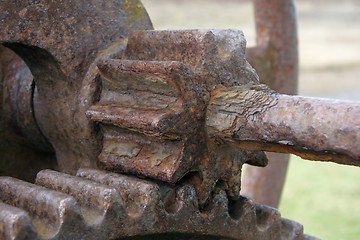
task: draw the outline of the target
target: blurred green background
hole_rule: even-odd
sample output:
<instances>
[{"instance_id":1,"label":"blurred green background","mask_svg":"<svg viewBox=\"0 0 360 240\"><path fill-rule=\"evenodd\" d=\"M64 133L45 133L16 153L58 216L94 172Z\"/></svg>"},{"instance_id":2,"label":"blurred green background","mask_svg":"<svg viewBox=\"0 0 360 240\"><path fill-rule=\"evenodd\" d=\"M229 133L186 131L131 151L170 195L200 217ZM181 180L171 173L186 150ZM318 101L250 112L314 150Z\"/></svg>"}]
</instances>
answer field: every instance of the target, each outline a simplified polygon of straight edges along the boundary
<instances>
[{"instance_id":1,"label":"blurred green background","mask_svg":"<svg viewBox=\"0 0 360 240\"><path fill-rule=\"evenodd\" d=\"M360 240L360 169L356 167L339 165L331 163L326 163L305 161L297 157L292 156L280 205L280 209L282 216L303 223L305 232L325 240Z\"/></svg>"},{"instance_id":2,"label":"blurred green background","mask_svg":"<svg viewBox=\"0 0 360 240\"><path fill-rule=\"evenodd\" d=\"M299 40L300 74L299 79L299 94L308 96L329 97L360 101L360 0L298 0L297 5ZM307 233L323 239L334 240L360 240L360 168L338 165L330 163L318 163L303 160L292 155L280 208L282 216L302 223ZM237 28L243 30L249 46L255 46L255 36L253 8L251 1L237 0L142 0L153 22L155 29L204 28Z\"/></svg>"}]
</instances>

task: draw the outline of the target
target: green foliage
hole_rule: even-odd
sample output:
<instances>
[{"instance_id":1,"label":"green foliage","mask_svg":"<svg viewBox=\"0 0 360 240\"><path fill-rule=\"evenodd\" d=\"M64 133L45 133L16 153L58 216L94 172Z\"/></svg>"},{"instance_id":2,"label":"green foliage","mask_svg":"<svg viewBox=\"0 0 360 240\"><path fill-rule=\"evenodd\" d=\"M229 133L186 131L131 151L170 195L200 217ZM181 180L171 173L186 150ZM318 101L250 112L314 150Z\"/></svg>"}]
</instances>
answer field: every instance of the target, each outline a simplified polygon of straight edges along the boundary
<instances>
[{"instance_id":1,"label":"green foliage","mask_svg":"<svg viewBox=\"0 0 360 240\"><path fill-rule=\"evenodd\" d=\"M292 156L284 189L280 205L280 209L282 216L299 222L303 224L305 233L327 240L358 240L360 236L360 168L329 163L305 161L295 156Z\"/></svg>"}]
</instances>

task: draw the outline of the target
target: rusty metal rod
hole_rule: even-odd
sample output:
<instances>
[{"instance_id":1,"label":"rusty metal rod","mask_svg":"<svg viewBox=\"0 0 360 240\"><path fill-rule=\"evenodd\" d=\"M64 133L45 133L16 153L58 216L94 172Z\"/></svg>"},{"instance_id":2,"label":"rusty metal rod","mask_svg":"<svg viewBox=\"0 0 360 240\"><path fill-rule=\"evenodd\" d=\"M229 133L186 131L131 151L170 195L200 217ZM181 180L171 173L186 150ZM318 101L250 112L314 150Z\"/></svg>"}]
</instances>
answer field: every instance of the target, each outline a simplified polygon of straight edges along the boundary
<instances>
[{"instance_id":1,"label":"rusty metal rod","mask_svg":"<svg viewBox=\"0 0 360 240\"><path fill-rule=\"evenodd\" d=\"M207 114L207 129L211 137L218 137L241 148L255 150L263 150L273 152L291 153L306 159L318 161L329 161L342 164L360 166L360 103L328 99L283 95L268 89L262 85L256 86L235 87L229 88L219 87L213 91Z\"/></svg>"},{"instance_id":2,"label":"rusty metal rod","mask_svg":"<svg viewBox=\"0 0 360 240\"><path fill-rule=\"evenodd\" d=\"M250 63L256 70L259 75L260 81L270 86L270 88L280 93L289 94L294 94L297 92L298 72L298 60L297 21L295 4L295 0L253 0L254 4L254 11L256 27L256 47L247 49L247 58ZM247 165L243 179L241 194L251 197L257 202L275 207L278 207L288 165L288 154L276 153L265 153L270 161L265 169Z\"/></svg>"}]
</instances>

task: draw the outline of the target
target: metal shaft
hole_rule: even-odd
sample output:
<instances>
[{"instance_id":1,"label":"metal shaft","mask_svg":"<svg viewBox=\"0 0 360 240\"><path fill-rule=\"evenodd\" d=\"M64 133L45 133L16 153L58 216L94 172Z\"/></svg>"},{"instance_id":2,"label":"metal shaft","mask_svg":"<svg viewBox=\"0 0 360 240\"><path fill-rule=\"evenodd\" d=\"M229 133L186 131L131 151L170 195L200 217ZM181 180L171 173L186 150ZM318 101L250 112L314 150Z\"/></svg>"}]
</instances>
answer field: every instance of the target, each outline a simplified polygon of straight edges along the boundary
<instances>
[{"instance_id":1,"label":"metal shaft","mask_svg":"<svg viewBox=\"0 0 360 240\"><path fill-rule=\"evenodd\" d=\"M261 82L269 85L271 89L275 90L280 93L289 94L296 94L297 90L298 70L298 52L296 15L295 4L295 0L254 0L254 9L256 28L256 47L247 49L247 58L250 63L256 70L259 75ZM256 201L274 207L278 207L288 165L288 155L277 153L267 153L269 163L265 169L247 165L243 182L241 193L252 198Z\"/></svg>"},{"instance_id":2,"label":"metal shaft","mask_svg":"<svg viewBox=\"0 0 360 240\"><path fill-rule=\"evenodd\" d=\"M237 87L227 88L221 87L214 90L207 114L207 123L208 133L213 137L218 137L242 148L252 150L261 150L273 152L292 153L306 159L320 161L330 161L343 164L360 166L360 103L327 99L314 98L279 94L260 86Z\"/></svg>"}]
</instances>

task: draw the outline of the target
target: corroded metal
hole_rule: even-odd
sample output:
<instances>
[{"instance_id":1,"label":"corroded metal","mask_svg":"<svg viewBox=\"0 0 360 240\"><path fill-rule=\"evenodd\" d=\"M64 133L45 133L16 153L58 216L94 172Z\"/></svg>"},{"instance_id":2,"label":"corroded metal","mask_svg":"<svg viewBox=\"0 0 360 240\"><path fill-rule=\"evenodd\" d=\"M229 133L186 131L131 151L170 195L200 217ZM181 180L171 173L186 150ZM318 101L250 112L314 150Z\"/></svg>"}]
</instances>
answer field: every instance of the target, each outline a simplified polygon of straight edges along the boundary
<instances>
[{"instance_id":1,"label":"corroded metal","mask_svg":"<svg viewBox=\"0 0 360 240\"><path fill-rule=\"evenodd\" d=\"M101 74L102 90L99 103L89 108L87 115L94 121L101 123L104 139L103 148L99 158L100 162L106 169L119 172L128 172L164 181L170 183L175 183L185 179L195 186L200 205L205 205L218 181L222 181L217 186L227 191L229 197L234 200L239 197L242 165L246 162L263 167L267 161L262 152L247 151L207 140L207 135L204 128L204 120L211 90L217 85L233 86L251 83L255 84L259 82L254 70L245 59L245 38L240 30L228 30L196 30L138 31L130 34L124 57L120 59L103 60L97 63Z\"/></svg>"},{"instance_id":2,"label":"corroded metal","mask_svg":"<svg viewBox=\"0 0 360 240\"><path fill-rule=\"evenodd\" d=\"M0 135L5 138L14 131L28 146L35 145L38 158L56 168L51 160L56 160L60 171L44 170L38 173L34 184L10 177L0 177L1 220L0 235L7 239L170 239L286 239L308 239L303 233L302 225L280 217L278 210L255 203L250 199L240 196L241 170L244 163L265 167L267 161L264 152L248 147L248 139L236 139L235 144L219 131L211 130L228 124L231 116L215 121L213 117L235 106L216 109L218 89L235 89L245 85L254 90L260 84L258 76L245 58L246 42L241 30L187 30L153 31L147 15L140 2L135 0L111 1L62 1L22 2L10 0L0 6L0 11L6 15L0 20L0 43L14 52L1 48L2 63L0 75L1 87L1 123L5 123ZM249 113L238 107L233 113L238 119L255 116L258 109L267 104L270 113L279 111L279 98L285 105L296 99L270 92L262 99L256 94L237 96L235 100L251 105L255 112ZM246 133L267 122L250 120L251 130L235 121L235 128ZM20 153L2 146L1 153L9 153L4 163L10 162L12 156L22 157ZM28 65L32 75L17 73L28 70L22 62L18 62L14 54L18 54ZM262 132L257 129L260 142L272 140L260 137ZM283 144L282 139L275 139L276 144ZM236 131L231 137L241 136ZM6 173L15 174L14 168ZM95 169L97 165L107 171Z\"/></svg>"},{"instance_id":3,"label":"corroded metal","mask_svg":"<svg viewBox=\"0 0 360 240\"><path fill-rule=\"evenodd\" d=\"M22 58L29 68L34 78L33 93L28 95L27 103L32 107L32 116L37 126L46 140L50 142L60 170L66 172L74 172L81 166L96 166L97 156L100 151L101 142L93 124L85 117L85 111L96 99L98 89L96 64L92 64L99 58L119 54L123 48L130 30L142 29L153 29L147 14L139 1L135 0L123 1L65 1L60 3L52 1L2 1L0 3L0 43L14 52ZM26 131L27 126L21 127L18 131ZM40 146L39 141L27 141ZM5 163L11 162L11 156L8 157ZM15 148L13 156L18 154ZM1 115L2 119L7 115Z\"/></svg>"},{"instance_id":4,"label":"corroded metal","mask_svg":"<svg viewBox=\"0 0 360 240\"><path fill-rule=\"evenodd\" d=\"M30 181L34 181L37 172L44 168L51 168L56 167L56 160L52 154L53 150L50 144L43 135L38 126L34 117L34 113L32 104L32 100L35 87L32 75L24 62L14 53L11 50L0 45L0 137L0 175L9 175Z\"/></svg>"},{"instance_id":5,"label":"corroded metal","mask_svg":"<svg viewBox=\"0 0 360 240\"><path fill-rule=\"evenodd\" d=\"M254 11L256 27L256 47L247 49L247 57L251 65L256 69L262 83L269 85L271 89L275 90L280 93L293 95L297 93L298 71L298 50L297 27L297 21L295 5L295 0L254 0ZM274 207L278 207L288 164L288 155L284 154L267 152L269 163L266 168L260 168L247 166L243 180L243 186L242 193L253 198L258 202Z\"/></svg>"},{"instance_id":6,"label":"corroded metal","mask_svg":"<svg viewBox=\"0 0 360 240\"><path fill-rule=\"evenodd\" d=\"M15 207L10 206L1 202L0 203L0 238L3 239L30 239L35 237L35 232L31 224L31 220L29 216L25 211Z\"/></svg>"},{"instance_id":7,"label":"corroded metal","mask_svg":"<svg viewBox=\"0 0 360 240\"><path fill-rule=\"evenodd\" d=\"M257 204L249 198L241 197L235 201L229 201L224 191L217 192L214 196L206 209L199 210L195 189L188 184L171 187L167 185L139 179L134 177L93 169L80 169L75 177L54 171L44 170L38 174L36 181L40 186L28 183L8 177L0 177L0 199L9 205L0 204L0 219L6 223L17 221L17 226L5 224L7 228L11 227L15 230L10 233L8 229L0 230L5 239L55 239L114 239L118 238L137 239L183 239L190 236L194 239L277 239L292 236L285 239L304 239L302 225L286 219L282 219L278 210ZM28 214L19 209L27 210Z\"/></svg>"},{"instance_id":8,"label":"corroded metal","mask_svg":"<svg viewBox=\"0 0 360 240\"><path fill-rule=\"evenodd\" d=\"M318 161L328 161L350 165L360 166L360 106L359 102L354 102L286 95L277 93L265 87L261 86L238 87L228 88L220 87L214 91L208 108L207 121L208 133L215 138L219 137L224 140L238 144L240 148L255 150L262 150L295 154L303 158Z\"/></svg>"}]
</instances>

